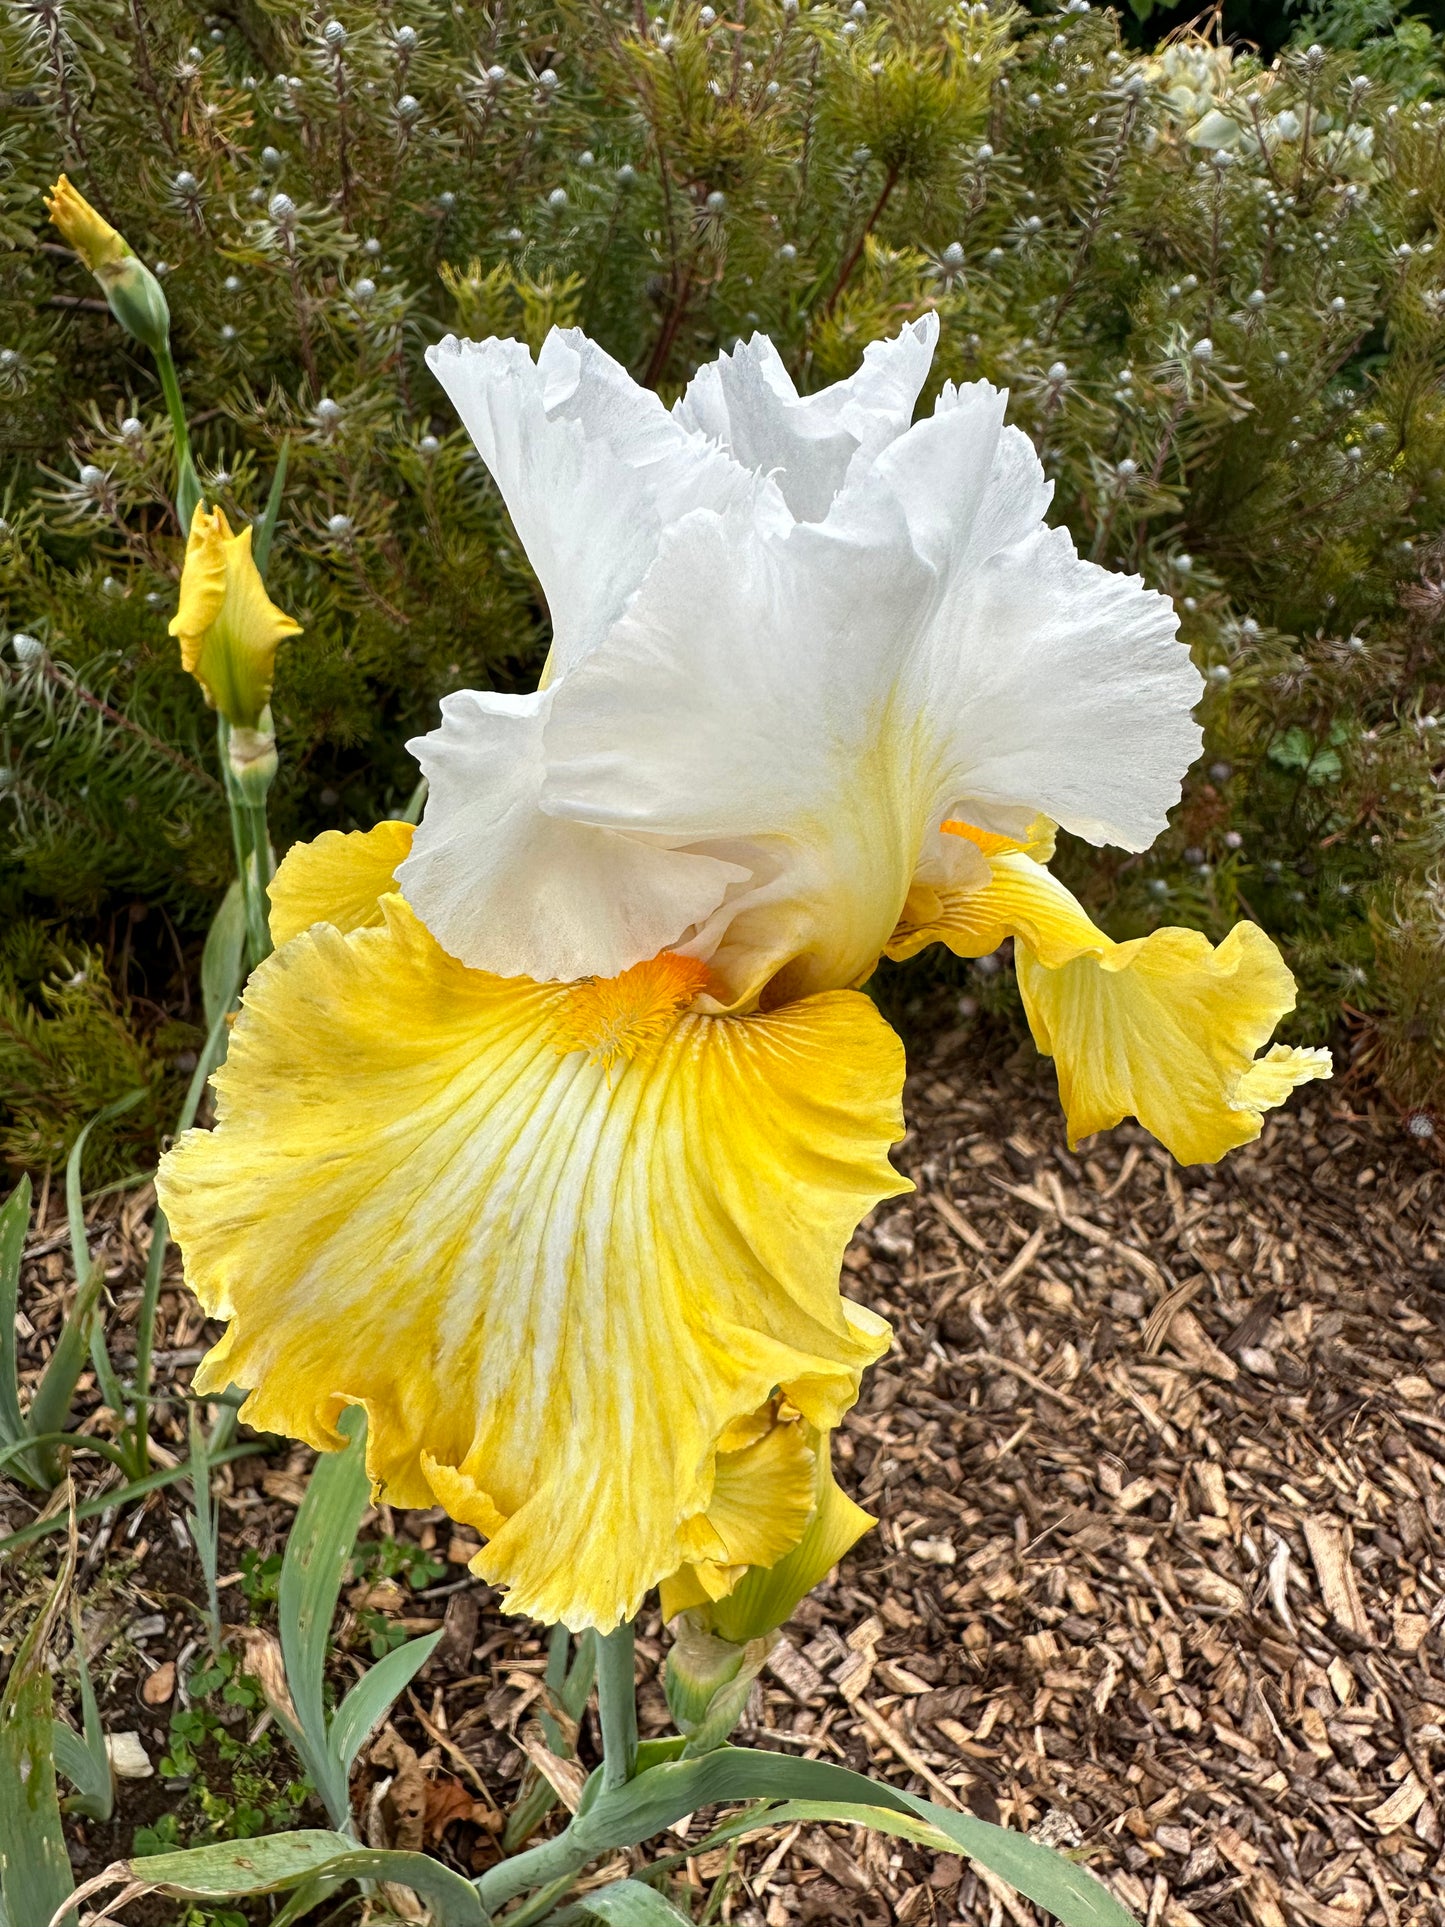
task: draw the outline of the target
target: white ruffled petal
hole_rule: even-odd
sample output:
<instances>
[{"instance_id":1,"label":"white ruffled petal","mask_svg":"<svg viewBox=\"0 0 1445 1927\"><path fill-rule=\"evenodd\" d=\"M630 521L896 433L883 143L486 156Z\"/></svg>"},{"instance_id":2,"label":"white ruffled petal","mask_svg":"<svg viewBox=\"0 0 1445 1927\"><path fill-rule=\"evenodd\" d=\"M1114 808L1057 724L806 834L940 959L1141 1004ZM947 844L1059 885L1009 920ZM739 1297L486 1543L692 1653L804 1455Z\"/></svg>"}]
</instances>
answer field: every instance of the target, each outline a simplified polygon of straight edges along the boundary
<instances>
[{"instance_id":1,"label":"white ruffled petal","mask_svg":"<svg viewBox=\"0 0 1445 1927\"><path fill-rule=\"evenodd\" d=\"M1145 589L1139 577L1113 573L1079 558L1067 531L1042 524L1051 490L1028 438L1001 425L1005 395L982 383L943 393L934 417L915 426L881 456L876 472L901 502L917 547L939 570L939 600L917 651L913 701L947 723L952 811L975 823L1015 835L1040 812L1088 841L1142 850L1159 834L1203 738L1189 714L1203 687L1186 651L1175 640L1177 620L1168 597Z\"/></svg>"},{"instance_id":2,"label":"white ruffled petal","mask_svg":"<svg viewBox=\"0 0 1445 1927\"><path fill-rule=\"evenodd\" d=\"M494 339L478 343L449 338L428 351L427 362L452 401L498 485L524 549L542 587L553 626L551 676L562 673L603 635L647 570L663 528L694 507L760 503L764 514L783 515L776 491L709 442L673 420L653 393L640 387L602 350L576 330L549 334L535 364L522 342Z\"/></svg>"},{"instance_id":3,"label":"white ruffled petal","mask_svg":"<svg viewBox=\"0 0 1445 1927\"><path fill-rule=\"evenodd\" d=\"M758 989L784 962L795 961L790 993L851 984L870 969L897 920L938 788L928 721L898 706L910 649L932 603L934 572L915 554L901 515L886 495L870 500L867 517L836 512L825 524L797 524L785 540L766 540L736 516L693 515L671 532L646 580L605 643L567 678L546 725L543 807L557 814L716 853L753 871L753 884L730 894L698 945L739 998Z\"/></svg>"},{"instance_id":4,"label":"white ruffled petal","mask_svg":"<svg viewBox=\"0 0 1445 1927\"><path fill-rule=\"evenodd\" d=\"M748 468L773 475L793 516L802 521L822 521L854 465L869 466L881 451L906 430L928 372L939 332L937 316L930 312L889 340L871 343L855 375L801 398L770 338L759 334L700 369L673 411L675 421L712 439Z\"/></svg>"},{"instance_id":5,"label":"white ruffled petal","mask_svg":"<svg viewBox=\"0 0 1445 1927\"><path fill-rule=\"evenodd\" d=\"M441 728L409 744L431 786L425 813L397 877L402 894L444 949L467 965L501 975L553 980L613 974L666 948L715 909L729 885L748 873L711 856L684 854L622 834L543 814L538 805L543 775L542 730L554 690L523 697L461 691L443 700Z\"/></svg>"},{"instance_id":6,"label":"white ruffled petal","mask_svg":"<svg viewBox=\"0 0 1445 1927\"><path fill-rule=\"evenodd\" d=\"M1041 814L1089 838L1142 848L1157 831L1200 740L1188 712L1200 689L1166 599L1078 558L1066 533L1042 525L1049 490L1027 439L1002 425L1004 396L983 383L944 394L936 415L895 439L867 473L856 470L821 524L800 523L778 537L735 515L695 515L671 531L651 572L604 643L568 680L545 731L544 808L574 819L661 837L749 868L753 882L733 889L690 943L737 997L756 993L779 970L770 997L853 983L870 968L892 931L920 865L927 867L945 814L1018 836Z\"/></svg>"}]
</instances>

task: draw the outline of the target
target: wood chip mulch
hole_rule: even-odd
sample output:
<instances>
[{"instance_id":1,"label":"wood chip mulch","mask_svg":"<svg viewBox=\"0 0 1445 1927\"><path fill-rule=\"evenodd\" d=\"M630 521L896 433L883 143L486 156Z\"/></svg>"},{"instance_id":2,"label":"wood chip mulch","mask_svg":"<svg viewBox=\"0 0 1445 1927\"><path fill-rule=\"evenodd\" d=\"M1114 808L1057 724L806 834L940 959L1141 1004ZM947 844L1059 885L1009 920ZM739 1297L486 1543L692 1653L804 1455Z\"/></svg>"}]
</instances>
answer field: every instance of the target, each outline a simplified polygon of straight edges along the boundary
<instances>
[{"instance_id":1,"label":"wood chip mulch","mask_svg":"<svg viewBox=\"0 0 1445 1927\"><path fill-rule=\"evenodd\" d=\"M1050 1076L1025 1047L1005 1068L980 1069L967 1033L941 1039L909 1083L910 1133L897 1157L919 1190L880 1208L847 1253L847 1290L891 1319L897 1339L835 1441L840 1476L881 1524L799 1612L757 1683L739 1741L840 1762L1071 1850L1102 1875L1147 1927L1394 1927L1445 1920L1439 1763L1445 1751L1445 1168L1389 1121L1354 1113L1338 1086L1314 1087L1222 1166L1184 1172L1130 1125L1068 1153ZM527 1768L543 1660L535 1630L505 1619L460 1563L470 1548L441 1516L382 1512L369 1526L453 1562L441 1583L354 1588L336 1642L348 1678L371 1660L362 1638L367 1610L447 1630L443 1644L357 1777L368 1837L426 1846L469 1870L493 1858L497 1817ZM849 1829L803 1826L749 1840L714 1917L752 1927L945 1923L1032 1927L1038 1912L974 1866ZM97 1633L107 1726L135 1730L152 1758L163 1752L176 1657L195 1650L199 1576L184 1546L182 1489L172 1488L116 1522L82 1530L82 1573L104 1577L105 1627ZM238 1568L280 1546L304 1486L308 1455L285 1448L220 1471L225 1610L247 1618ZM58 1199L32 1247L25 1302L40 1345L62 1294ZM172 1800L154 1779L126 1784L115 1835L74 1840L81 1876L130 1847L127 1830ZM209 1335L187 1294L168 1285L160 1345L177 1390ZM141 1198L130 1198L112 1226L112 1283L122 1323L139 1287ZM656 1668L666 1643L655 1617L641 1626L643 1731L668 1724ZM722 1850L694 1854L680 1872L699 1898L726 1868ZM707 1823L659 1843L684 1855ZM0 1493L0 1524L33 1516ZM595 1756L590 1713L577 1742L585 1763ZM174 1450L184 1450L179 1400L169 1417Z\"/></svg>"}]
</instances>

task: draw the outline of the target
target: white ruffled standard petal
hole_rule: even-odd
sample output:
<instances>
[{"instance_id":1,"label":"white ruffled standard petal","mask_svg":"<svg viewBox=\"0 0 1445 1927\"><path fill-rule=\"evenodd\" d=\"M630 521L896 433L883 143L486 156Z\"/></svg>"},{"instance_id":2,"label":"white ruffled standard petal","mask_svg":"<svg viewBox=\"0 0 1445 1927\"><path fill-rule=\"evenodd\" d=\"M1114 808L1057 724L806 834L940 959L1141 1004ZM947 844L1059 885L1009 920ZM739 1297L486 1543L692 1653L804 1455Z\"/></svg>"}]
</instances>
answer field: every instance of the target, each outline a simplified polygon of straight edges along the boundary
<instances>
[{"instance_id":1,"label":"white ruffled standard petal","mask_svg":"<svg viewBox=\"0 0 1445 1927\"><path fill-rule=\"evenodd\" d=\"M859 981L891 938L919 864L937 856L937 825L952 815L1020 836L1041 812L1085 836L1138 848L1154 835L1200 740L1187 712L1200 687L1166 599L1077 558L1067 534L1042 525L1049 490L1027 439L1002 426L1004 396L984 383L945 392L936 415L902 435L840 493L823 523L794 525L781 536L737 515L696 514L672 530L647 578L601 646L567 679L544 732L543 808L578 821L660 838L749 867L754 884L732 891L688 947L709 958L732 995L749 996L781 970L770 997Z\"/></svg>"},{"instance_id":2,"label":"white ruffled standard petal","mask_svg":"<svg viewBox=\"0 0 1445 1927\"><path fill-rule=\"evenodd\" d=\"M766 513L784 514L775 492L715 446L672 419L659 400L579 331L552 331L534 363L525 345L514 340L460 341L451 336L427 352L428 365L448 394L493 476L546 599L553 627L551 674L554 678L600 637L644 576L663 528L693 507L762 502Z\"/></svg>"},{"instance_id":3,"label":"white ruffled standard petal","mask_svg":"<svg viewBox=\"0 0 1445 1927\"><path fill-rule=\"evenodd\" d=\"M951 814L1017 836L1040 813L1090 842L1143 850L1159 835L1203 738L1190 716L1203 681L1176 638L1177 620L1168 597L1145 589L1139 577L1113 573L1079 558L1068 533L1042 522L1053 492L1027 436L1002 424L1006 395L982 382L942 392L935 412L881 455L876 473L903 507L917 549L938 571L937 599L916 651L911 700L946 728Z\"/></svg>"},{"instance_id":4,"label":"white ruffled standard petal","mask_svg":"<svg viewBox=\"0 0 1445 1927\"><path fill-rule=\"evenodd\" d=\"M408 745L429 780L427 810L397 875L402 893L442 947L462 963L506 977L527 976L543 981L614 974L668 946L717 907L730 883L746 879L747 872L713 857L680 853L613 831L548 816L538 808L543 774L543 723L556 689L512 697L465 690L443 699L441 727Z\"/></svg>"},{"instance_id":5,"label":"white ruffled standard petal","mask_svg":"<svg viewBox=\"0 0 1445 1927\"><path fill-rule=\"evenodd\" d=\"M729 895L697 945L734 998L750 997L786 963L794 966L778 995L853 984L870 970L897 921L932 808L930 723L899 702L911 644L929 608L933 574L914 552L901 517L885 495L863 518L835 510L825 524L797 524L784 541L765 539L737 516L693 515L671 532L643 586L607 639L559 688L545 732L544 808L572 819L654 836L746 866L754 881Z\"/></svg>"},{"instance_id":6,"label":"white ruffled standard petal","mask_svg":"<svg viewBox=\"0 0 1445 1927\"><path fill-rule=\"evenodd\" d=\"M745 466L774 476L792 514L801 521L822 521L857 458L865 466L907 429L929 369L939 330L936 314L930 313L904 327L897 336L868 345L860 368L845 380L801 397L770 338L759 334L700 369L673 410L673 419L721 444Z\"/></svg>"}]
</instances>

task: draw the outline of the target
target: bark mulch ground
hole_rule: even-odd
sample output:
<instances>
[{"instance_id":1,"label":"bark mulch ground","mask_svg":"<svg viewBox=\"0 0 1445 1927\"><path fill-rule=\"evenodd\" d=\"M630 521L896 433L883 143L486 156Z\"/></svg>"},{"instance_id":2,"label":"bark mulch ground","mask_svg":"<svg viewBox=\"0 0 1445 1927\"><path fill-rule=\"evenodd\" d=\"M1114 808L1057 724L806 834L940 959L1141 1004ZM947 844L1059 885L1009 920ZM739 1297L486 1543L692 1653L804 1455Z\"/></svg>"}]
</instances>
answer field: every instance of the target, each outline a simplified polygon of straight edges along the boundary
<instances>
[{"instance_id":1,"label":"bark mulch ground","mask_svg":"<svg viewBox=\"0 0 1445 1927\"><path fill-rule=\"evenodd\" d=\"M919 1190L877 1212L847 1253L847 1289L892 1319L897 1341L837 1438L840 1475L881 1523L797 1616L756 1687L739 1739L859 1768L1073 1850L1106 1878L1147 1927L1393 1927L1445 1918L1439 1761L1445 1753L1445 1169L1389 1121L1355 1113L1336 1087L1315 1087L1224 1166L1182 1172L1133 1126L1068 1153L1048 1071L1026 1060L981 1072L965 1034L939 1039L909 1087L910 1133L897 1157ZM395 1626L447 1628L442 1646L356 1779L370 1837L432 1848L466 1869L489 1863L496 1820L526 1770L543 1650L460 1565L469 1547L441 1516L382 1510L364 1530L380 1548L350 1591L338 1639L340 1672L354 1674ZM175 1487L81 1537L88 1626L110 1727L135 1731L153 1763L169 1751L197 1646L199 1581ZM756 1927L957 1922L1030 1927L1037 1914L985 1874L884 1839L814 1826L753 1838L739 1856L714 1916ZM195 1775L126 1781L117 1824L74 1833L81 1878L130 1848L133 1830L175 1810L183 1839L272 1797L245 1778L248 1742L266 1722L241 1690L198 1738ZM303 1489L307 1456L283 1447L220 1472L226 1612L265 1630L267 1571ZM25 1303L36 1365L68 1290L55 1201L33 1240ZM164 1299L163 1359L178 1388L208 1336L194 1304L176 1287ZM118 1318L135 1313L140 1195L110 1224ZM641 1627L643 1731L663 1729L660 1625ZM698 1901L727 1870L721 1851L692 1855L680 1872ZM37 1593L51 1554L33 1553L6 1580L13 1606ZM0 1516L19 1526L33 1510L0 1491ZM278 1757L260 1778L276 1792L291 1770ZM578 1747L596 1757L590 1714ZM184 1450L177 1402L170 1446Z\"/></svg>"}]
</instances>

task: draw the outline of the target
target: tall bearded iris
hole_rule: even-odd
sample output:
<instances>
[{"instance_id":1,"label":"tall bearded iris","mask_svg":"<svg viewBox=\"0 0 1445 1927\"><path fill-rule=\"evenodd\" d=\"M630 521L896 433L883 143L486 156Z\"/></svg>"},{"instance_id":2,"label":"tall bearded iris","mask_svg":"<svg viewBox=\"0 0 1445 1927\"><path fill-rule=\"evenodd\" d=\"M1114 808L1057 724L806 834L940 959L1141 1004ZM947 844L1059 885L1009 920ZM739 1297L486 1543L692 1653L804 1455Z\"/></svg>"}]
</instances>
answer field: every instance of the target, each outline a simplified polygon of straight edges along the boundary
<instances>
[{"instance_id":1,"label":"tall bearded iris","mask_svg":"<svg viewBox=\"0 0 1445 1927\"><path fill-rule=\"evenodd\" d=\"M517 342L443 343L429 358L494 475L548 601L554 638L541 689L524 697L462 690L414 749L431 784L423 823L324 836L292 852L272 885L274 956L253 975L222 1076L216 1130L191 1134L165 1162L160 1190L198 1296L230 1326L196 1382L250 1387L249 1420L330 1448L346 1404L366 1406L370 1471L392 1504L444 1506L487 1538L475 1568L537 1619L611 1629L661 1580L677 1604L725 1599L750 1571L778 1567L833 1510L826 1444L888 1328L838 1293L840 1255L862 1214L906 1186L886 1155L901 1132L902 1046L859 988L880 961L938 941L979 956L1012 935L1033 1034L1054 1057L1073 1135L1135 1115L1183 1160L1211 1159L1259 1133L1262 1111L1329 1066L1326 1053L1265 1048L1294 984L1269 939L1243 924L1218 947L1182 929L1114 944L1045 868L1056 829L1140 851L1157 835L1200 740L1189 713L1200 687L1165 598L1078 559L1067 533L1044 526L1049 485L993 387L945 387L931 416L910 426L938 332L932 316L871 347L853 379L801 399L763 337L704 368L671 413L580 333L550 335L536 363Z\"/></svg>"}]
</instances>

